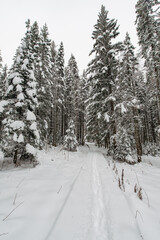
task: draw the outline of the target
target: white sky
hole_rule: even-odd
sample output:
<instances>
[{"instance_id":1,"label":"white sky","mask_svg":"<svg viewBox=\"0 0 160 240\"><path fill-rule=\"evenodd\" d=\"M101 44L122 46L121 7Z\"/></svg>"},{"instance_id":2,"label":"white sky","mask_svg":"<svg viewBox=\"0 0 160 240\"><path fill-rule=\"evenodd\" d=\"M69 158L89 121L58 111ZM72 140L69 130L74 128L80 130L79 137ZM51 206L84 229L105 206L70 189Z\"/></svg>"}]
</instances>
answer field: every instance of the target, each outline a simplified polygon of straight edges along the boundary
<instances>
[{"instance_id":1,"label":"white sky","mask_svg":"<svg viewBox=\"0 0 160 240\"><path fill-rule=\"evenodd\" d=\"M29 18L32 22L37 21L40 27L47 23L50 35L50 39L54 40L57 46L62 40L64 44L66 62L67 62L72 52L76 58L80 72L86 67L89 61L88 55L91 50L93 45L93 40L90 38L94 29L93 27L96 23L98 14L103 3L109 12L109 18L114 18L118 20L120 35L118 40L123 40L127 30L130 34L132 43L136 46L137 43L136 28L134 24L136 18L135 13L135 5L138 0L0 0L0 47L3 60L10 67L13 57L22 37L25 35L25 21Z\"/></svg>"}]
</instances>

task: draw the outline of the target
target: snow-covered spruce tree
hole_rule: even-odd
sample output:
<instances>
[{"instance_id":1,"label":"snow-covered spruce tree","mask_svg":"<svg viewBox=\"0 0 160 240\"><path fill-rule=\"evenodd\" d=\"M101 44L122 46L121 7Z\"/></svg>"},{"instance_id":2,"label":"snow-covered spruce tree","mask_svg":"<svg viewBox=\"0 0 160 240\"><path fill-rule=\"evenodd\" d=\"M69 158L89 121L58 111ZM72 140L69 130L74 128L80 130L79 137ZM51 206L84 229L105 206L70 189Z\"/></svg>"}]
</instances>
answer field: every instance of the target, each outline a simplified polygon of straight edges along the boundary
<instances>
[{"instance_id":1,"label":"snow-covered spruce tree","mask_svg":"<svg viewBox=\"0 0 160 240\"><path fill-rule=\"evenodd\" d=\"M140 119L139 124L140 122L140 130L141 140L142 146L144 146L148 144L149 140L149 127L148 116L149 108L148 101L146 93L146 84L144 76L144 74L141 70L139 66L138 67L138 71L135 72L135 90L137 98L139 102L139 106L138 111ZM141 148L144 149L144 147Z\"/></svg>"},{"instance_id":2,"label":"snow-covered spruce tree","mask_svg":"<svg viewBox=\"0 0 160 240\"><path fill-rule=\"evenodd\" d=\"M131 157L133 153L132 148L133 148L132 144L131 137L126 130L124 126L121 125L123 124L117 124L117 132L113 139L116 143L116 148L114 152L114 159L122 161L128 161ZM111 145L112 143L112 137L111 139Z\"/></svg>"},{"instance_id":3,"label":"snow-covered spruce tree","mask_svg":"<svg viewBox=\"0 0 160 240\"><path fill-rule=\"evenodd\" d=\"M0 73L1 75L2 67L2 61L1 50L0 52Z\"/></svg>"},{"instance_id":4,"label":"snow-covered spruce tree","mask_svg":"<svg viewBox=\"0 0 160 240\"><path fill-rule=\"evenodd\" d=\"M38 101L37 116L38 122L40 129L40 134L42 142L43 143L47 141L48 143L49 139L49 127L51 119L51 116L50 111L51 113L52 100L53 96L52 95L52 87L51 89L52 83L52 72L51 51L51 41L49 38L48 28L46 24L42 27L42 28L40 32L40 39L39 48L38 63L36 72L37 84L37 95Z\"/></svg>"},{"instance_id":5,"label":"snow-covered spruce tree","mask_svg":"<svg viewBox=\"0 0 160 240\"><path fill-rule=\"evenodd\" d=\"M3 68L2 63L1 50L0 52L0 100L2 100L3 92L3 87L2 74L2 70Z\"/></svg>"},{"instance_id":6,"label":"snow-covered spruce tree","mask_svg":"<svg viewBox=\"0 0 160 240\"><path fill-rule=\"evenodd\" d=\"M54 145L58 144L63 143L64 133L64 107L65 103L64 98L65 91L64 74L64 49L62 41L61 43L56 56L55 57L55 66L54 87L54 104L53 102L54 110L54 143L55 141Z\"/></svg>"},{"instance_id":7,"label":"snow-covered spruce tree","mask_svg":"<svg viewBox=\"0 0 160 240\"><path fill-rule=\"evenodd\" d=\"M1 80L0 87L1 97L3 100L7 86L7 79L8 69L7 65L3 65L5 66L2 68L1 78L0 82Z\"/></svg>"},{"instance_id":8,"label":"snow-covered spruce tree","mask_svg":"<svg viewBox=\"0 0 160 240\"><path fill-rule=\"evenodd\" d=\"M56 46L55 42L52 40L51 45L51 50L52 62L55 63L57 53Z\"/></svg>"},{"instance_id":9,"label":"snow-covered spruce tree","mask_svg":"<svg viewBox=\"0 0 160 240\"><path fill-rule=\"evenodd\" d=\"M79 123L79 137L78 141L80 145L84 145L85 141L86 129L86 102L88 94L87 79L86 73L84 70L83 73L81 77L80 77L79 94L79 121L78 119Z\"/></svg>"},{"instance_id":10,"label":"snow-covered spruce tree","mask_svg":"<svg viewBox=\"0 0 160 240\"><path fill-rule=\"evenodd\" d=\"M6 101L2 100L4 99L5 87L5 71L6 67L3 67L2 63L1 50L0 53L0 149L1 149L2 133L2 122L4 118L4 106L6 105Z\"/></svg>"},{"instance_id":11,"label":"snow-covered spruce tree","mask_svg":"<svg viewBox=\"0 0 160 240\"><path fill-rule=\"evenodd\" d=\"M35 149L39 144L40 137L39 136L39 131L37 130L36 107L37 107L36 86L37 85L36 80L34 76L34 61L33 56L30 49L31 45L30 30L30 23L28 20L26 23L27 30L25 36L22 40L20 47L18 49L14 58L14 62L8 76L8 88L6 92L6 98L8 101L5 111L6 117L3 122L4 126L4 148L5 152L9 152L13 154L13 163L17 164L19 153L22 159L29 158L33 160L36 152Z\"/></svg>"},{"instance_id":12,"label":"snow-covered spruce tree","mask_svg":"<svg viewBox=\"0 0 160 240\"><path fill-rule=\"evenodd\" d=\"M31 51L34 63L34 74L36 79L38 79L40 60L40 56L39 58L40 52L40 42L39 27L37 22L34 22L32 26L31 27L30 31L31 45L30 49Z\"/></svg>"},{"instance_id":13,"label":"snow-covered spruce tree","mask_svg":"<svg viewBox=\"0 0 160 240\"><path fill-rule=\"evenodd\" d=\"M117 78L115 94L116 101L115 110L115 116L117 128L116 139L116 148L114 153L116 157L122 160L126 160L127 156L134 154L133 150L136 149L137 151L137 161L141 161L142 150L140 134L139 113L138 114L139 106L139 102L138 97L136 93L136 80L137 64L137 60L134 55L134 48L130 40L129 34L127 32L125 39L123 43L123 50L121 54L120 64L119 69L119 73Z\"/></svg>"},{"instance_id":14,"label":"snow-covered spruce tree","mask_svg":"<svg viewBox=\"0 0 160 240\"><path fill-rule=\"evenodd\" d=\"M54 146L56 146L56 142L55 125L55 109L56 103L55 105L56 95L56 69L55 64L57 52L55 43L53 40L51 43L51 63L52 67L51 71L52 75L51 86L51 93L52 93L51 97L51 101L50 118L50 122L48 131L49 133L49 143L53 145Z\"/></svg>"},{"instance_id":15,"label":"snow-covered spruce tree","mask_svg":"<svg viewBox=\"0 0 160 240\"><path fill-rule=\"evenodd\" d=\"M151 78L151 74L148 70L146 75L147 77L146 88L146 92L145 111L145 133L147 134L145 144L145 149L144 147L145 153L152 154L154 155L155 150L154 149L158 148L160 137L158 117L157 96L156 98L155 88L154 81L152 85L151 81L155 78Z\"/></svg>"},{"instance_id":16,"label":"snow-covered spruce tree","mask_svg":"<svg viewBox=\"0 0 160 240\"><path fill-rule=\"evenodd\" d=\"M79 89L80 81L79 72L75 58L72 54L68 62L68 64L65 70L65 84L66 88L65 97L65 129L68 129L69 120L71 119L74 121L75 125L75 132L78 143L79 141L79 99Z\"/></svg>"},{"instance_id":17,"label":"snow-covered spruce tree","mask_svg":"<svg viewBox=\"0 0 160 240\"><path fill-rule=\"evenodd\" d=\"M63 144L65 149L69 151L77 151L78 141L77 143L75 132L75 125L73 121L74 120L70 120L68 125L68 129L66 130L66 134L64 138L64 144Z\"/></svg>"},{"instance_id":18,"label":"snow-covered spruce tree","mask_svg":"<svg viewBox=\"0 0 160 240\"><path fill-rule=\"evenodd\" d=\"M69 121L72 116L73 119L74 113L74 108L72 103L74 99L73 98L74 94L73 87L74 86L72 77L71 70L68 64L65 68L65 87L66 85L65 94L65 134L68 127Z\"/></svg>"},{"instance_id":19,"label":"snow-covered spruce tree","mask_svg":"<svg viewBox=\"0 0 160 240\"><path fill-rule=\"evenodd\" d=\"M145 81L144 79L144 75L139 69L135 74L135 85L136 95L139 102L138 112L139 118L140 119L139 123L140 129L139 127L141 138L143 154L150 154L154 155L158 153L158 145L159 141L158 137L156 133L156 126L158 126L157 117L157 104L156 95L153 90L153 85L149 84L149 81ZM147 78L151 77L150 76L149 72L147 70L147 75L149 75Z\"/></svg>"},{"instance_id":20,"label":"snow-covered spruce tree","mask_svg":"<svg viewBox=\"0 0 160 240\"><path fill-rule=\"evenodd\" d=\"M39 55L39 46L40 42L39 29L38 23L36 21L31 25L30 29L31 47L31 52L33 53L34 63L37 64Z\"/></svg>"},{"instance_id":21,"label":"snow-covered spruce tree","mask_svg":"<svg viewBox=\"0 0 160 240\"><path fill-rule=\"evenodd\" d=\"M112 42L117 36L119 34L118 31L117 21L108 18L108 12L103 5L97 19L97 23L94 27L92 38L94 41L93 49L90 54L94 56L89 64L87 72L91 90L88 102L88 117L87 121L88 137L95 141L99 146L103 144L108 147L110 143L111 136L115 134L116 130L115 121L113 117L114 107L114 102L113 93L115 86L115 80L117 72L117 66L116 53L120 45Z\"/></svg>"},{"instance_id":22,"label":"snow-covered spruce tree","mask_svg":"<svg viewBox=\"0 0 160 240\"><path fill-rule=\"evenodd\" d=\"M156 132L158 133L160 128L160 27L159 29L160 17L159 12L160 2L156 0L139 0L136 5L136 11L137 17L136 21L137 27L137 32L139 39L139 43L141 47L141 53L145 61L145 66L147 70L147 99L150 99L149 104L151 110L148 117L151 121L151 125L150 129L152 129L149 134L152 135L152 142L157 143L158 145L159 140L158 140Z\"/></svg>"},{"instance_id":23,"label":"snow-covered spruce tree","mask_svg":"<svg viewBox=\"0 0 160 240\"><path fill-rule=\"evenodd\" d=\"M5 116L4 113L4 108L7 104L7 101L5 101L5 93L7 85L6 81L7 75L7 67L6 64L3 68L2 66L2 71L0 77L0 143L1 145L2 137L2 121L3 121Z\"/></svg>"}]
</instances>

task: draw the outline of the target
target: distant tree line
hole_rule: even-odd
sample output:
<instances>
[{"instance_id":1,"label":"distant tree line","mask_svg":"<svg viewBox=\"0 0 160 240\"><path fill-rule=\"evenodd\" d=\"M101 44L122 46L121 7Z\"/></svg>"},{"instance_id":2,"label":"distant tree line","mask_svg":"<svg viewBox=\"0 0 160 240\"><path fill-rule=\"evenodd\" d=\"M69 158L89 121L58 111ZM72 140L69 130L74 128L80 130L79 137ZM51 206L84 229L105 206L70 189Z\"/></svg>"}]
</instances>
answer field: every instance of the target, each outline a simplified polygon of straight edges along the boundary
<instances>
[{"instance_id":1,"label":"distant tree line","mask_svg":"<svg viewBox=\"0 0 160 240\"><path fill-rule=\"evenodd\" d=\"M67 129L71 129L69 123L72 122L74 137L71 142L76 140L78 144L84 144L85 125L85 90L86 78L85 73L80 77L75 57L72 54L66 67L64 64L64 49L62 41L57 51L55 43L49 39L49 35L47 25L44 25L40 30L37 21L32 26L29 19L26 23L26 33L19 46L14 57L12 66L6 74L6 67L2 67L2 60L0 57L1 71L0 80L1 90L0 95L1 101L0 124L1 146L6 155L13 154L14 163L16 164L19 157L23 159L34 157L35 148L44 148L45 144L56 146L62 144L67 145L68 141L65 136L67 136Z\"/></svg>"},{"instance_id":2,"label":"distant tree line","mask_svg":"<svg viewBox=\"0 0 160 240\"><path fill-rule=\"evenodd\" d=\"M132 156L136 155L136 161L140 162L142 154L149 154L156 155L160 150L160 26L160 15L159 11L160 3L156 0L138 0L136 7L136 27L139 40L140 51L137 56L128 32L123 42L116 42L116 38L119 34L117 20L108 18L108 11L102 5L92 36L94 43L90 55L93 56L86 70L80 77L75 57L72 54L66 66L64 62L64 47L62 41L57 49L56 44L49 37L48 29L46 24L40 29L36 21L31 26L30 19L26 23L26 31L25 35L16 51L11 68L7 71L7 66L3 66L1 55L0 56L0 147L6 156L12 154L15 165L19 159L34 158L35 149L44 148L46 144L55 146L63 145L66 150L75 151L78 145L84 145L86 140L95 142L99 146L107 147L107 153L117 159L126 161ZM143 68L139 63L141 58L144 62Z\"/></svg>"},{"instance_id":3,"label":"distant tree line","mask_svg":"<svg viewBox=\"0 0 160 240\"><path fill-rule=\"evenodd\" d=\"M94 57L89 64L87 71L88 77L88 81L90 92L88 100L87 113L87 131L88 138L96 142L98 146L104 146L108 148L108 153L117 159L126 161L131 156L136 155L140 163L142 154L150 154L157 155L160 149L160 15L159 11L160 5L159 1L153 0L139 0L136 5L136 27L139 40L140 52L137 57L134 52L134 47L131 42L128 32L123 42L116 42L115 38L119 35L117 21L108 18L108 12L102 5L92 36L94 43L91 53ZM141 57L145 62L143 68L138 64Z\"/></svg>"}]
</instances>

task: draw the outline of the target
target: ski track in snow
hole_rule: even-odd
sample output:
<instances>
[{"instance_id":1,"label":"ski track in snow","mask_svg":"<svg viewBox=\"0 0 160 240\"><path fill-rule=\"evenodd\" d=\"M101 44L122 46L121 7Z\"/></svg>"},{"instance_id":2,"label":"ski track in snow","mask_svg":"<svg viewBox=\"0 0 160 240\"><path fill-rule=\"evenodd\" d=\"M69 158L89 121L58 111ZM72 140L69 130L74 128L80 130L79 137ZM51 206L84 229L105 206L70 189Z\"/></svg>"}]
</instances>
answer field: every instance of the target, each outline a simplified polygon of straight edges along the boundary
<instances>
[{"instance_id":1,"label":"ski track in snow","mask_svg":"<svg viewBox=\"0 0 160 240\"><path fill-rule=\"evenodd\" d=\"M92 211L93 223L93 232L92 239L95 240L102 240L113 239L112 236L110 229L112 229L108 226L110 226L109 217L109 215L107 219L106 216L107 210L105 206L103 193L101 180L99 174L97 166L97 161L101 155L99 154L93 154L93 194L94 192L93 200L93 207Z\"/></svg>"},{"instance_id":2,"label":"ski track in snow","mask_svg":"<svg viewBox=\"0 0 160 240\"><path fill-rule=\"evenodd\" d=\"M160 233L158 226L160 219L157 219L154 208L149 209L145 201L141 201L134 195L133 190L124 192L119 189L117 179L109 163L110 159L104 157L101 151L94 146L91 143L89 149L82 148L80 152L71 154L50 152L48 156L51 160L43 159L43 154L42 157L41 165L34 169L29 169L21 170L15 169L2 172L2 178L0 178L0 209L2 205L0 213L0 235L1 239L10 240L104 240L150 240L146 226L150 226L151 220L148 218L156 216L157 221L155 225L154 234L154 240L159 240ZM125 165L125 177L129 176L133 182L127 188L132 189L135 183L132 178L136 179L135 170L141 185L149 183L151 176L148 171L148 167L140 169L132 166ZM160 170L152 168L151 173L155 184ZM24 201L24 203L18 208L4 221L2 221L10 211ZM152 192L154 188L158 198L157 187L160 183L157 179L157 185L152 187ZM117 164L120 172L122 166ZM138 216L134 217L138 209ZM142 212L147 209L146 214ZM152 196L151 205L154 199ZM156 199L153 203L157 203Z\"/></svg>"},{"instance_id":3,"label":"ski track in snow","mask_svg":"<svg viewBox=\"0 0 160 240\"><path fill-rule=\"evenodd\" d=\"M77 179L78 179L83 168L83 165L85 164L83 164L80 169L73 182L72 183L70 188L61 207L59 210L59 211L52 225L50 230L47 235L45 239L47 240L51 238L50 237L55 228L57 223L59 219L63 213L64 209L71 194L73 190L74 186L76 183Z\"/></svg>"}]
</instances>

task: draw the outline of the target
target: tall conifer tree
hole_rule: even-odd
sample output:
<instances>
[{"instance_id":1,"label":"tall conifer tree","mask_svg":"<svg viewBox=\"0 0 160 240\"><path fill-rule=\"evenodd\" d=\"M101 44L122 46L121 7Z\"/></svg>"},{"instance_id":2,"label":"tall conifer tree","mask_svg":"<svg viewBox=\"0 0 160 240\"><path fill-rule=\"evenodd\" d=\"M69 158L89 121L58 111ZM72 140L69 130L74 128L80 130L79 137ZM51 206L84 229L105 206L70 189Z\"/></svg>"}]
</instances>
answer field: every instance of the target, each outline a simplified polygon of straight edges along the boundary
<instances>
[{"instance_id":1,"label":"tall conifer tree","mask_svg":"<svg viewBox=\"0 0 160 240\"><path fill-rule=\"evenodd\" d=\"M37 109L38 119L39 124L41 131L40 135L43 143L44 145L44 142L49 141L49 127L51 120L51 115L50 115L52 103L53 96L52 91L52 75L51 46L51 41L49 38L48 28L46 24L42 27L42 28L40 32L39 54L38 59L37 75L38 89L37 93L38 101L39 104Z\"/></svg>"},{"instance_id":2,"label":"tall conifer tree","mask_svg":"<svg viewBox=\"0 0 160 240\"><path fill-rule=\"evenodd\" d=\"M25 36L22 40L21 44L17 51L15 56L13 65L9 73L8 78L8 88L6 94L6 99L8 100L8 104L6 108L6 119L3 121L4 125L4 147L7 152L11 146L11 150L14 154L14 163L17 164L18 154L21 154L21 157L25 158L29 155L34 158L33 149L39 145L39 139L40 141L39 132L37 129L36 114L36 108L38 104L36 94L36 80L34 76L34 63L33 56L31 50L30 22L29 19L26 23L27 30Z\"/></svg>"},{"instance_id":3,"label":"tall conifer tree","mask_svg":"<svg viewBox=\"0 0 160 240\"><path fill-rule=\"evenodd\" d=\"M66 124L65 125L65 129L68 129L68 124L70 120L71 119L72 119L75 125L75 132L77 140L79 141L79 99L79 89L80 81L79 72L76 60L73 54L72 54L68 62L68 64L65 70L65 84L66 88L65 99L65 120Z\"/></svg>"},{"instance_id":4,"label":"tall conifer tree","mask_svg":"<svg viewBox=\"0 0 160 240\"><path fill-rule=\"evenodd\" d=\"M64 49L63 44L61 41L57 54L55 58L55 78L54 76L55 84L55 100L54 98L55 106L55 119L54 117L55 124L54 122L55 128L55 133L57 136L56 142L58 143L62 143L63 142L64 132L64 108L65 104L64 99L65 90L64 75Z\"/></svg>"},{"instance_id":5,"label":"tall conifer tree","mask_svg":"<svg viewBox=\"0 0 160 240\"><path fill-rule=\"evenodd\" d=\"M158 25L159 23L159 15L158 10L160 6L160 5L159 1L155 0L139 0L136 5L136 11L137 17L136 22L137 28L137 32L139 39L139 43L141 47L141 53L143 57L145 60L145 65L147 69L147 85L149 86L148 91L149 89L148 96L150 96L150 105L153 110L152 110L154 117L152 117L151 118L153 131L153 138L155 143L156 141L156 131L155 133L156 128L160 130L160 39L160 29ZM152 118L154 118L154 120L152 120Z\"/></svg>"},{"instance_id":6,"label":"tall conifer tree","mask_svg":"<svg viewBox=\"0 0 160 240\"><path fill-rule=\"evenodd\" d=\"M88 124L87 122L88 129L88 133L91 138L96 141L98 145L104 144L108 145L110 141L110 137L116 133L116 129L115 124L113 117L114 107L114 99L112 95L115 87L115 81L117 69L117 61L115 56L118 48L118 44L114 44L113 41L118 35L118 30L117 21L108 18L108 12L102 4L101 10L98 16L97 24L94 26L94 30L92 36L92 38L94 41L93 49L90 53L94 56L93 60L89 64L88 69L88 73L91 90L89 99L88 112Z\"/></svg>"},{"instance_id":7,"label":"tall conifer tree","mask_svg":"<svg viewBox=\"0 0 160 240\"><path fill-rule=\"evenodd\" d=\"M130 40L129 34L127 32L125 39L123 43L123 50L121 54L121 58L118 77L117 80L115 94L116 101L115 110L115 116L117 128L116 139L116 149L115 153L117 158L126 160L127 155L132 155L135 148L137 151L138 161L141 161L142 150L140 134L139 114L138 113L139 105L139 101L136 90L136 82L137 64L138 66L137 60L134 55L134 48Z\"/></svg>"}]
</instances>

